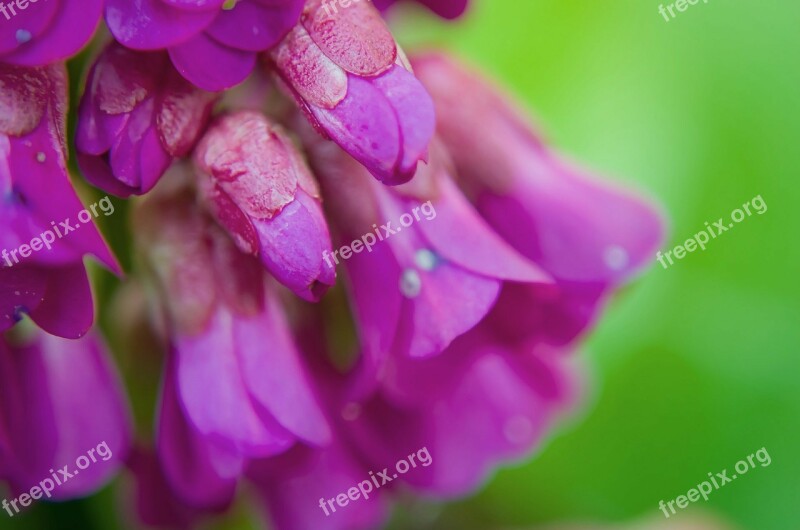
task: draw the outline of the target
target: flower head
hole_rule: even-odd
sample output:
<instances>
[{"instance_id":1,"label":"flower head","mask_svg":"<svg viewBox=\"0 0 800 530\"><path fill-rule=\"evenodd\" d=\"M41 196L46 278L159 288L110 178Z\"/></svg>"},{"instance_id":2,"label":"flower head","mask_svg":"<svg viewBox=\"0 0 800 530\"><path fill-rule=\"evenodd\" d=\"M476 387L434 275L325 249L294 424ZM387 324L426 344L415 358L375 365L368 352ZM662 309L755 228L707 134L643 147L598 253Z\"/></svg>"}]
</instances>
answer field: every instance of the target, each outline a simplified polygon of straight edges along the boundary
<instances>
[{"instance_id":1,"label":"flower head","mask_svg":"<svg viewBox=\"0 0 800 530\"><path fill-rule=\"evenodd\" d=\"M521 282L545 290L551 279L535 265L522 257L484 222L456 186L449 171L446 151L434 147L430 164L418 172L412 184L389 188L374 182L360 165L340 151L320 144L313 157L341 244L369 238L369 249L354 254L344 262L363 350L361 368L367 370L366 380L375 382L388 356L424 358L438 355L456 338L480 322L492 308L504 282Z\"/></svg>"},{"instance_id":2,"label":"flower head","mask_svg":"<svg viewBox=\"0 0 800 530\"><path fill-rule=\"evenodd\" d=\"M354 4L336 13L320 0L308 0L300 21L270 53L271 60L281 77L295 95L308 118L318 131L330 138L361 163L379 180L387 184L400 184L411 179L420 161L425 159L434 128L434 109L430 98L413 74L378 11L367 2Z\"/></svg>"},{"instance_id":3,"label":"flower head","mask_svg":"<svg viewBox=\"0 0 800 530\"><path fill-rule=\"evenodd\" d=\"M217 95L196 88L179 75L164 52L136 52L112 42L102 53L92 67L87 82L87 88L80 105L77 139L78 161L88 180L106 191L122 197L142 194L152 189L175 158L185 157L194 146L208 120Z\"/></svg>"},{"instance_id":4,"label":"flower head","mask_svg":"<svg viewBox=\"0 0 800 530\"><path fill-rule=\"evenodd\" d=\"M331 249L330 236L321 206L318 186L300 154L284 133L261 113L253 111L242 111L221 117L209 130L197 148L194 159L200 175L202 195L216 218L229 232L242 252L257 257L278 280L304 299L317 301L335 281L335 271L324 264L322 255Z\"/></svg>"},{"instance_id":5,"label":"flower head","mask_svg":"<svg viewBox=\"0 0 800 530\"><path fill-rule=\"evenodd\" d=\"M158 294L157 302L164 310L167 339L174 358L174 382L177 398L191 428L218 451L235 459L261 457L281 453L299 440L314 444L326 443L330 433L291 337L272 286L267 284L264 271L255 259L238 251L231 240L183 193L161 197L152 197L137 210L138 241ZM179 425L165 425L161 436L169 436L167 429L179 429ZM165 400L173 398L166 392Z\"/></svg>"}]
</instances>

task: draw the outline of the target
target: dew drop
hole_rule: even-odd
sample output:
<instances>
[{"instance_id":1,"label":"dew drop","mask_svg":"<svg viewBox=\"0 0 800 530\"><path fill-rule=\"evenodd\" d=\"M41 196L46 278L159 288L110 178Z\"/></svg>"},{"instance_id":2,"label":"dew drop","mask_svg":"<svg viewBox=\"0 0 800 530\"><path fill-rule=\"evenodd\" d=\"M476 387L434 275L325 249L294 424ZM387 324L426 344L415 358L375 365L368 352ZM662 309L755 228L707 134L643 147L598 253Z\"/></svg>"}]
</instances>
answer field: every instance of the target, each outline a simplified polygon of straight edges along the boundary
<instances>
[{"instance_id":1,"label":"dew drop","mask_svg":"<svg viewBox=\"0 0 800 530\"><path fill-rule=\"evenodd\" d=\"M605 249L603 257L606 264L610 269L617 271L624 269L629 263L629 253L623 248L613 244Z\"/></svg>"},{"instance_id":2,"label":"dew drop","mask_svg":"<svg viewBox=\"0 0 800 530\"><path fill-rule=\"evenodd\" d=\"M30 31L22 29L17 29L15 36L16 40L19 44L23 44L28 42L32 39L32 35Z\"/></svg>"},{"instance_id":3,"label":"dew drop","mask_svg":"<svg viewBox=\"0 0 800 530\"><path fill-rule=\"evenodd\" d=\"M437 255L432 251L428 249L420 249L415 255L415 262L418 267L426 271L430 271L434 269L437 265L439 260Z\"/></svg>"},{"instance_id":4,"label":"dew drop","mask_svg":"<svg viewBox=\"0 0 800 530\"><path fill-rule=\"evenodd\" d=\"M407 269L403 271L400 281L400 289L404 296L408 298L415 298L421 293L422 282L418 272L412 269Z\"/></svg>"},{"instance_id":5,"label":"dew drop","mask_svg":"<svg viewBox=\"0 0 800 530\"><path fill-rule=\"evenodd\" d=\"M41 163L44 163L46 159L46 156L44 152L38 152L36 156L37 161Z\"/></svg>"}]
</instances>

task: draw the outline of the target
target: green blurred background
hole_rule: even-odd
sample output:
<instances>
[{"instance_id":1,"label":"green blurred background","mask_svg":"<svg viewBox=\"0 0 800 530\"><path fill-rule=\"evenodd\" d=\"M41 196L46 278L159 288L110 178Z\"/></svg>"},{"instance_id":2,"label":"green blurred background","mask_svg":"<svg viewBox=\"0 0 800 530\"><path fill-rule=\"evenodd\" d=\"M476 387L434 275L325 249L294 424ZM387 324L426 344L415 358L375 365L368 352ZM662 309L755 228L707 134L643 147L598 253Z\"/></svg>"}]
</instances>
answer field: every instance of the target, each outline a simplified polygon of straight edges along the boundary
<instances>
[{"instance_id":1,"label":"green blurred background","mask_svg":"<svg viewBox=\"0 0 800 530\"><path fill-rule=\"evenodd\" d=\"M534 461L499 473L478 497L447 508L436 528L515 528L540 522L565 520L610 521L662 517L657 504L683 494L706 478L765 446L773 461L711 494L708 502L694 503L747 530L800 530L800 295L798 235L800 144L800 4L784 0L762 2L714 0L692 6L668 23L658 12L659 0L476 0L467 19L450 27L428 19L396 20L401 42L413 51L415 45L433 44L449 48L501 81L530 108L551 140L561 150L611 178L639 188L662 202L670 223L668 250L760 194L770 209L763 215L754 215L665 271L659 264L614 300L584 351L590 385L583 409L555 433Z\"/></svg>"},{"instance_id":2,"label":"green blurred background","mask_svg":"<svg viewBox=\"0 0 800 530\"><path fill-rule=\"evenodd\" d=\"M517 529L564 521L618 522L662 518L657 502L676 498L706 478L765 446L773 461L769 467L759 467L696 504L745 530L800 530L800 282L797 277L800 252L797 246L800 152L800 4L786 0L762 2L715 0L693 6L668 23L658 13L659 0L475 0L468 16L456 24L446 24L411 8L393 19L399 39L409 51L428 43L451 49L504 84L526 104L554 144L564 152L610 178L641 189L662 203L670 224L669 249L759 194L769 206L766 214L753 216L665 271L658 265L614 299L581 355L588 384L583 407L561 425L531 461L499 472L475 497L443 507L410 503L396 518L393 529ZM58 505L38 504L22 519L0 518L0 528L115 529L130 525L129 515L115 512L120 495L111 486L92 499ZM240 511L216 526L227 529L256 528Z\"/></svg>"}]
</instances>

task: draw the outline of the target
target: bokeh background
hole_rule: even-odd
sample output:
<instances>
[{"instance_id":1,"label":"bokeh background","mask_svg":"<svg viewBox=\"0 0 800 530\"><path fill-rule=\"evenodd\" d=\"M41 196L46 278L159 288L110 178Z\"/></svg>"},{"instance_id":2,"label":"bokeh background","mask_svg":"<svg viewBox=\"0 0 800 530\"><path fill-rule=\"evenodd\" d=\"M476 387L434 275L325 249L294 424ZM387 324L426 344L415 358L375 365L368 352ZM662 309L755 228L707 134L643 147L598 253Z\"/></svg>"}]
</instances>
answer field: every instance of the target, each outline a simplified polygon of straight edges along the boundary
<instances>
[{"instance_id":1,"label":"bokeh background","mask_svg":"<svg viewBox=\"0 0 800 530\"><path fill-rule=\"evenodd\" d=\"M396 13L397 36L409 51L430 44L450 49L503 83L535 116L551 141L565 153L609 178L636 187L660 201L670 224L669 249L760 194L769 207L767 213L751 217L665 271L657 264L614 299L581 353L587 385L582 406L553 433L532 460L501 470L476 496L442 506L409 501L394 520L392 529L521 529L572 521L615 524L663 518L657 502L676 498L706 478L765 446L773 460L771 466L758 468L694 505L746 530L800 530L800 250L798 246L800 191L800 4L786 0L753 1L713 0L690 7L669 23L658 13L659 0L474 0L467 18L448 25L415 8ZM22 518L0 517L0 528L130 529L130 519L121 505L119 488L109 487L93 498L60 505L37 504ZM257 528L248 515L240 510L215 526L232 530Z\"/></svg>"},{"instance_id":2,"label":"bokeh background","mask_svg":"<svg viewBox=\"0 0 800 530\"><path fill-rule=\"evenodd\" d=\"M439 528L519 528L534 523L565 520L608 521L661 517L657 502L672 499L764 446L773 460L722 488L699 505L748 530L800 530L800 250L797 246L800 209L800 4L782 0L763 1L712 0L692 6L668 23L658 12L659 0L476 0L468 18L451 28L431 21L398 24L404 45L431 43L449 48L497 78L528 106L550 139L565 152L610 178L639 188L661 201L670 221L669 249L760 194L770 209L763 215L754 215L665 271L658 263L614 300L583 351L591 382L584 407L554 435L534 461L500 472L478 497L447 507Z\"/></svg>"}]
</instances>

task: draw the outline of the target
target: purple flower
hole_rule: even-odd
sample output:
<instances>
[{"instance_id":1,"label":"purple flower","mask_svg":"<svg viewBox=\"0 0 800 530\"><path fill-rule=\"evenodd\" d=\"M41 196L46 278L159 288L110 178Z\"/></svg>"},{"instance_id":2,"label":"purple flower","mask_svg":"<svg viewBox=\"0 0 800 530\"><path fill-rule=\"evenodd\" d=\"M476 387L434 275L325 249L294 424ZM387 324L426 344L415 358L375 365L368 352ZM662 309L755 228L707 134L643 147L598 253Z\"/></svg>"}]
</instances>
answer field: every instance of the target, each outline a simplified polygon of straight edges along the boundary
<instances>
[{"instance_id":1,"label":"purple flower","mask_svg":"<svg viewBox=\"0 0 800 530\"><path fill-rule=\"evenodd\" d=\"M16 493L23 493L53 475L52 470L67 467L71 477L58 474L59 480L67 478L62 484L56 484L51 493L52 498L62 500L85 496L98 489L121 468L127 456L132 437L128 407L121 389L121 382L100 341L92 334L76 341L58 338L34 329L33 336L24 339L22 344L0 337L0 425L0 433L6 431L5 448L0 434L0 476L11 483ZM92 455L88 454L89 449L97 449Z\"/></svg>"},{"instance_id":2,"label":"purple flower","mask_svg":"<svg viewBox=\"0 0 800 530\"><path fill-rule=\"evenodd\" d=\"M130 51L112 42L103 52L92 67L87 82L87 88L80 105L77 138L78 161L88 180L105 191L121 197L146 193L155 185L174 159L186 156L194 146L207 123L217 95L196 88L181 77L171 65L166 53L158 52L147 53Z\"/></svg>"},{"instance_id":3,"label":"purple flower","mask_svg":"<svg viewBox=\"0 0 800 530\"><path fill-rule=\"evenodd\" d=\"M330 236L321 206L318 186L298 151L281 130L260 113L253 111L241 111L221 117L208 131L196 150L194 160L200 174L202 195L218 221L231 235L242 252L258 257L262 263L278 280L304 299L317 301L335 281L335 271L323 262L322 254L331 250Z\"/></svg>"},{"instance_id":4,"label":"purple flower","mask_svg":"<svg viewBox=\"0 0 800 530\"><path fill-rule=\"evenodd\" d=\"M157 50L166 48L175 67L184 77L199 87L211 91L227 89L243 81L250 73L255 65L257 53L268 49L280 40L296 23L303 6L303 0L106 0L105 19L112 34L123 45L136 50Z\"/></svg>"},{"instance_id":5,"label":"purple flower","mask_svg":"<svg viewBox=\"0 0 800 530\"><path fill-rule=\"evenodd\" d=\"M40 66L66 59L77 53L92 37L102 14L103 0L83 0L79 2L72 0L23 0L0 2L0 63L5 63L28 66Z\"/></svg>"},{"instance_id":6,"label":"purple flower","mask_svg":"<svg viewBox=\"0 0 800 530\"><path fill-rule=\"evenodd\" d=\"M467 8L468 0L415 0L419 3L423 5L441 17L448 19L455 19L461 16ZM386 10L395 4L398 0L373 0L376 7L382 11Z\"/></svg>"},{"instance_id":7,"label":"purple flower","mask_svg":"<svg viewBox=\"0 0 800 530\"><path fill-rule=\"evenodd\" d=\"M526 286L513 286L503 292L499 302L498 319L509 335L525 334L532 328L539 329L543 337L553 344L566 344L593 322L604 298L613 289L626 281L650 261L663 236L662 221L653 206L629 193L601 183L565 162L547 146L518 109L480 77L443 55L424 55L413 61L418 75L435 99L438 116L437 130L452 155L462 185L488 223L523 255L537 264L558 282L559 295L543 298ZM526 301L530 307L525 320L506 319Z\"/></svg>"},{"instance_id":8,"label":"purple flower","mask_svg":"<svg viewBox=\"0 0 800 530\"><path fill-rule=\"evenodd\" d=\"M308 0L300 21L270 54L274 66L293 93L312 124L325 136L330 138L370 170L375 177L386 184L400 184L412 178L420 160L426 159L428 145L434 130L434 109L429 96L414 76L377 10L367 2L355 3L337 13L319 0Z\"/></svg>"},{"instance_id":9,"label":"purple flower","mask_svg":"<svg viewBox=\"0 0 800 530\"><path fill-rule=\"evenodd\" d=\"M152 197L136 211L138 242L159 294L159 303L165 310L166 331L172 352L177 399L189 425L223 456L213 462L213 471L226 478L221 462L224 456L243 458L263 457L281 453L300 440L314 445L328 442L330 433L291 337L272 286L266 285L262 266L251 257L240 253L229 238L198 208L184 190L178 190L174 196ZM162 424L162 437L182 436L179 432L167 432L168 429L182 429L179 423ZM190 469L177 462L164 466L173 479L181 469ZM162 458L169 453L169 441L162 439Z\"/></svg>"},{"instance_id":10,"label":"purple flower","mask_svg":"<svg viewBox=\"0 0 800 530\"><path fill-rule=\"evenodd\" d=\"M367 391L376 383L389 356L427 358L440 354L456 338L480 322L493 306L503 284L509 281L530 284L539 289L548 290L549 277L507 244L482 220L458 189L450 176L445 152L439 148L432 149L430 164L419 171L411 184L390 188L378 184L353 160L340 151L320 144L313 158L342 244L360 240L370 245L367 250L352 254L344 263L363 351L360 368ZM340 254L333 258L338 264Z\"/></svg>"},{"instance_id":11,"label":"purple flower","mask_svg":"<svg viewBox=\"0 0 800 530\"><path fill-rule=\"evenodd\" d=\"M161 393L156 438L158 457L165 482L169 485L169 489L181 504L205 510L222 510L228 507L232 502L239 476L243 470L244 460L242 456L203 436L192 423L183 411L178 391L175 357L167 362Z\"/></svg>"},{"instance_id":12,"label":"purple flower","mask_svg":"<svg viewBox=\"0 0 800 530\"><path fill-rule=\"evenodd\" d=\"M439 498L451 498L465 495L479 487L499 465L528 456L536 448L559 414L565 412L575 400L573 385L565 361L565 353L535 341L509 346L503 344L486 321L459 337L439 356L427 359L390 358L379 392L362 403L341 401L340 432L345 432L374 469L393 463L421 447L426 447L432 458L431 465L417 467L401 477L402 481L422 494ZM522 314L526 306L516 308Z\"/></svg>"},{"instance_id":13,"label":"purple flower","mask_svg":"<svg viewBox=\"0 0 800 530\"><path fill-rule=\"evenodd\" d=\"M113 271L119 271L116 262L94 225L81 214L84 209L70 183L66 167L65 125L67 96L66 73L63 65L29 68L0 64L0 165L0 224L4 227L0 234L0 331L8 329L26 313L44 329L51 333L70 338L80 337L90 328L94 317L91 290L82 261L84 254L92 254Z\"/></svg>"}]
</instances>

